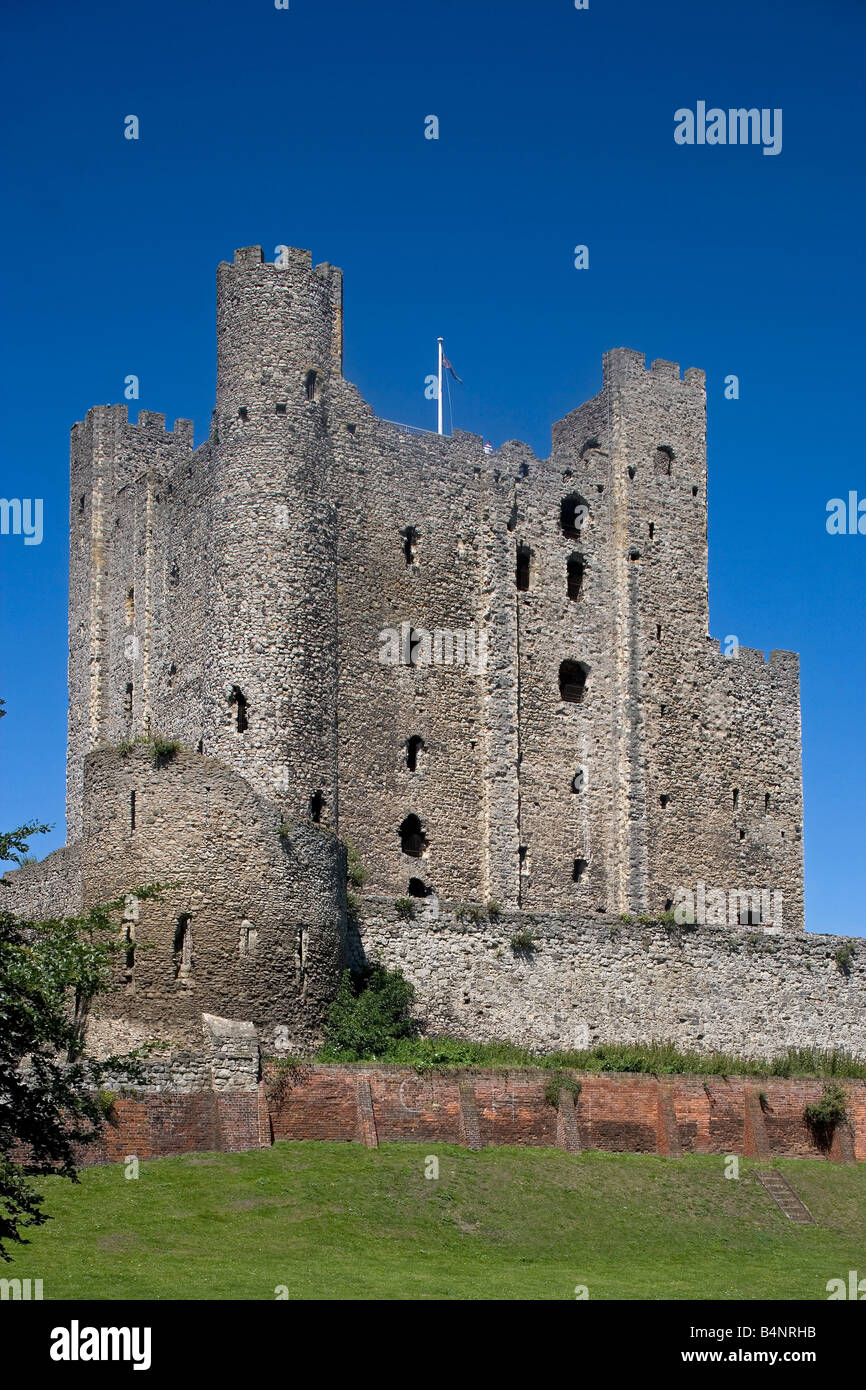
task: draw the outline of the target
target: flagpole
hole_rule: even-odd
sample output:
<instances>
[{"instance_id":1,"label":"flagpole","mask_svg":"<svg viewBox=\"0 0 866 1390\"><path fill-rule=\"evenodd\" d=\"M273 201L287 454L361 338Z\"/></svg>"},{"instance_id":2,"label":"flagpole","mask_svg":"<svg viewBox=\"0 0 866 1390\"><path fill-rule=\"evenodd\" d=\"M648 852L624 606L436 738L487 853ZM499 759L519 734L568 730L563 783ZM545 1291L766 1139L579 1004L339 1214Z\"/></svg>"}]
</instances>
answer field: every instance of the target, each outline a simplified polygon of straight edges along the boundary
<instances>
[{"instance_id":1,"label":"flagpole","mask_svg":"<svg viewBox=\"0 0 866 1390\"><path fill-rule=\"evenodd\" d=\"M443 375L443 340L440 336L438 340L438 434L442 436L443 430L443 402L442 397Z\"/></svg>"}]
</instances>

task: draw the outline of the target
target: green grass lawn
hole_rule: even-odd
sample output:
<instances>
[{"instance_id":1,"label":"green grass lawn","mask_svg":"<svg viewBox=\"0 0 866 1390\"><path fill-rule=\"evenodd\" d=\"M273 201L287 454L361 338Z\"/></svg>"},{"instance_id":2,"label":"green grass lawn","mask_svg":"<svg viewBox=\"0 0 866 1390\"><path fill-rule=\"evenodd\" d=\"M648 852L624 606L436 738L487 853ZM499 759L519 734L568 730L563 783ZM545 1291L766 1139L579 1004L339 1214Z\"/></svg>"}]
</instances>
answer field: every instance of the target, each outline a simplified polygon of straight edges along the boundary
<instances>
[{"instance_id":1,"label":"green grass lawn","mask_svg":"<svg viewBox=\"0 0 866 1390\"><path fill-rule=\"evenodd\" d=\"M477 1152L441 1145L387 1144L371 1152L356 1144L300 1142L237 1155L191 1155L142 1163L138 1180L126 1180L122 1164L85 1170L79 1186L57 1178L38 1180L53 1218L0 1272L0 1277L43 1278L45 1299L274 1299L276 1286L287 1286L290 1299L574 1299L576 1285L587 1285L590 1299L826 1299L826 1281L855 1269L866 1276L866 1165L849 1167L815 1161L777 1160L817 1220L818 1226L793 1226L751 1176L755 1164L740 1160L740 1180L726 1179L721 1156L692 1156L682 1160L592 1152L574 1157L554 1149L492 1148ZM425 1179L426 1155L439 1156L440 1178Z\"/></svg>"}]
</instances>

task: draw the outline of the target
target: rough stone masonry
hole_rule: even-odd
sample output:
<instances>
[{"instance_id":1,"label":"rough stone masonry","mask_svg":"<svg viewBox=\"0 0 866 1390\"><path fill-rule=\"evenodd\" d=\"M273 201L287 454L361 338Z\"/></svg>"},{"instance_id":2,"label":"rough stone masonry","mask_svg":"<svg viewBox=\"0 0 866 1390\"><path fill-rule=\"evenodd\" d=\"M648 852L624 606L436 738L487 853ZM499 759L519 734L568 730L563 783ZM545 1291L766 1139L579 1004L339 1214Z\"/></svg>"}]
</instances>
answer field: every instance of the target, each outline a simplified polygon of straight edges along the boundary
<instances>
[{"instance_id":1,"label":"rough stone masonry","mask_svg":"<svg viewBox=\"0 0 866 1390\"><path fill-rule=\"evenodd\" d=\"M172 885L159 902L129 902L119 979L90 1026L97 1042L160 1037L186 1048L200 1045L202 1013L252 1021L269 1050L312 1047L346 961L364 953L401 966L418 988L418 1011L431 1029L538 1046L657 1037L771 1053L792 1043L864 1049L862 943L803 935L802 798L797 655L726 648L708 636L705 375L622 348L605 354L601 392L554 425L547 460L514 440L488 453L477 435L420 433L379 419L342 374L342 274L294 249L272 265L252 246L218 268L217 394L209 440L194 450L192 423L98 405L71 432L67 848L3 878L4 904L26 915L69 911L154 880ZM658 917L701 886L716 915L678 935L627 919ZM356 848L369 877L347 905L345 843Z\"/></svg>"}]
</instances>

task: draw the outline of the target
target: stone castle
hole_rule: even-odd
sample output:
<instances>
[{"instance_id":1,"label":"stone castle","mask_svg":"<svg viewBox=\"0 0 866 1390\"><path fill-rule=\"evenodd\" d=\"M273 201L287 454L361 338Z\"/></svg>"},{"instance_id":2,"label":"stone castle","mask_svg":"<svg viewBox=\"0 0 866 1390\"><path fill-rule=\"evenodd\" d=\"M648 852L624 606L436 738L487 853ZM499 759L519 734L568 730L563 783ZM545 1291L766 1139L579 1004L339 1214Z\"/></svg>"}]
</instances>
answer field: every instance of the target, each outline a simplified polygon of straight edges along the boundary
<instances>
[{"instance_id":1,"label":"stone castle","mask_svg":"<svg viewBox=\"0 0 866 1390\"><path fill-rule=\"evenodd\" d=\"M467 432L441 436L379 420L342 373L341 271L292 249L271 265L254 246L218 267L216 407L209 440L193 450L193 424L145 411L130 425L125 406L96 406L71 432L67 848L4 877L6 903L20 912L69 912L151 881L169 885L158 902L128 900L124 970L93 1022L94 1037L194 1041L203 1011L253 1022L269 1048L311 1046L346 962L372 956L402 967L418 988L418 1008L429 1030L548 1046L665 1036L693 1045L772 1051L793 1042L863 1049L861 969L837 967L838 938L803 935L802 803L798 661L792 652L725 649L708 636L705 375L622 348L605 354L601 393L554 425L549 459L514 441L494 451ZM681 932L658 918L687 892L711 908ZM367 880L347 897L346 843L358 854Z\"/></svg>"}]
</instances>

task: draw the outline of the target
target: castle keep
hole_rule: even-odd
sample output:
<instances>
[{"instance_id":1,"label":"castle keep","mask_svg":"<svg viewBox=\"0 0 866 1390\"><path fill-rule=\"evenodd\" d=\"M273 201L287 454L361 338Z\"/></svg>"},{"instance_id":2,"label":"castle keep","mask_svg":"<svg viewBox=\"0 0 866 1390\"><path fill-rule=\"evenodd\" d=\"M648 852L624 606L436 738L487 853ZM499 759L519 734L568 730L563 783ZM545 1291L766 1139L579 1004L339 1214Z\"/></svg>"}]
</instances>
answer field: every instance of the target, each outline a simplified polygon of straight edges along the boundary
<instances>
[{"instance_id":1,"label":"castle keep","mask_svg":"<svg viewBox=\"0 0 866 1390\"><path fill-rule=\"evenodd\" d=\"M111 1037L157 1034L190 1043L204 1011L253 1022L273 1047L312 1043L345 962L366 951L406 970L430 1028L543 1045L593 1038L677 1037L686 1042L772 1050L794 1040L862 1047L861 1015L823 937L804 938L798 657L790 652L723 651L708 635L705 397L703 372L622 349L605 354L601 392L554 425L549 459L514 441L491 453L469 433L441 437L379 420L342 373L341 272L294 249L275 266L254 246L218 268L217 393L210 438L194 451L191 422L143 411L132 425L123 406L96 406L71 432L68 848L5 877L5 902L19 911L65 911L155 879L171 885L160 902L130 903L125 974L100 1009ZM685 938L621 915L656 917L700 884L725 891L738 909L714 907ZM348 914L344 842L356 848L368 877ZM524 926L540 945L524 958L508 942ZM768 978L778 985L783 1017L769 1015ZM160 755L154 736L180 745ZM744 941L765 941L758 961Z\"/></svg>"}]
</instances>

